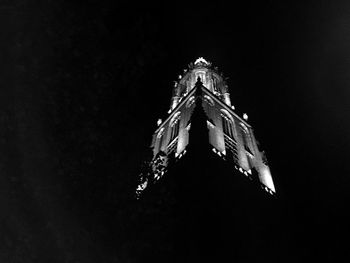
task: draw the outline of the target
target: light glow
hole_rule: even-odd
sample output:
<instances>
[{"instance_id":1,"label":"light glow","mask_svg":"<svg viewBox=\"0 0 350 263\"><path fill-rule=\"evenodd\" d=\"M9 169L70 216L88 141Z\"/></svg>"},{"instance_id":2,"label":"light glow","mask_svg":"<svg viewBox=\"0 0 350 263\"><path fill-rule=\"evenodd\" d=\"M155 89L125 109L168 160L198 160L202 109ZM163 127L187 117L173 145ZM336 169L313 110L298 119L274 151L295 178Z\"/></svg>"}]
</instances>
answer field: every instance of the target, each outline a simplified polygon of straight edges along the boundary
<instances>
[{"instance_id":1,"label":"light glow","mask_svg":"<svg viewBox=\"0 0 350 263\"><path fill-rule=\"evenodd\" d=\"M142 183L138 185L137 190L138 191L142 191L146 188L148 183L147 180Z\"/></svg>"},{"instance_id":2,"label":"light glow","mask_svg":"<svg viewBox=\"0 0 350 263\"><path fill-rule=\"evenodd\" d=\"M199 57L198 60L197 58L194 64L204 63L204 64L208 65L209 64L208 61L206 61L203 57Z\"/></svg>"},{"instance_id":3,"label":"light glow","mask_svg":"<svg viewBox=\"0 0 350 263\"><path fill-rule=\"evenodd\" d=\"M260 179L262 183L274 192L275 192L275 188L273 182L270 171L268 167L264 165L260 169Z\"/></svg>"},{"instance_id":4,"label":"light glow","mask_svg":"<svg viewBox=\"0 0 350 263\"><path fill-rule=\"evenodd\" d=\"M211 123L211 122L207 120L207 126L213 129L214 128L216 127Z\"/></svg>"},{"instance_id":5,"label":"light glow","mask_svg":"<svg viewBox=\"0 0 350 263\"><path fill-rule=\"evenodd\" d=\"M248 120L248 116L245 112L243 115L243 119L246 120Z\"/></svg>"}]
</instances>

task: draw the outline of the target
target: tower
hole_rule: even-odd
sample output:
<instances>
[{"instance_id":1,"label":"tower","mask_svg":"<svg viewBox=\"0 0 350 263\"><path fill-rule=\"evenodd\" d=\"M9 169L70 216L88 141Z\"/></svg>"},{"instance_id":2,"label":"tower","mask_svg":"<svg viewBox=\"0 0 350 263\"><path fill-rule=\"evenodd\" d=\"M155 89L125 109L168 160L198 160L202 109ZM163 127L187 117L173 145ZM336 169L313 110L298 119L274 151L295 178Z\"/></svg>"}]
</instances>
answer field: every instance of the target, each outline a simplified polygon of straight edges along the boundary
<instances>
[{"instance_id":1,"label":"tower","mask_svg":"<svg viewBox=\"0 0 350 263\"><path fill-rule=\"evenodd\" d=\"M138 240L142 240L148 247L138 253L146 255L145 262L220 262L229 259L239 262L273 261L269 252L275 241L273 232L275 221L273 214L274 210L275 188L266 159L257 142L246 114L241 117L236 114L224 76L205 59L199 57L195 62L190 64L174 84L170 107L165 121L159 119L151 143L152 158L146 164L140 176L140 180L136 193L145 212L142 216Z\"/></svg>"},{"instance_id":2,"label":"tower","mask_svg":"<svg viewBox=\"0 0 350 263\"><path fill-rule=\"evenodd\" d=\"M187 153L187 148L191 141L190 137L191 123L191 118L195 107L202 107L206 115L206 123L208 131L208 140L200 143L210 145L214 153L227 162L234 164L234 168L250 179L258 181L263 189L271 195L275 195L275 188L267 161L264 152L259 149L258 144L255 138L252 126L247 122L248 118L247 113L240 117L235 113L235 108L231 103L230 94L224 76L218 72L217 68L213 68L211 63L200 57L185 70L183 76L179 75L178 80L174 82L173 95L171 99L171 103L167 118L163 122L160 118L157 123L158 127L154 133L152 139L151 147L153 152L153 157L148 172L142 174L137 191L138 196L149 184L154 183L162 177L166 173L170 159L178 160Z\"/></svg>"}]
</instances>

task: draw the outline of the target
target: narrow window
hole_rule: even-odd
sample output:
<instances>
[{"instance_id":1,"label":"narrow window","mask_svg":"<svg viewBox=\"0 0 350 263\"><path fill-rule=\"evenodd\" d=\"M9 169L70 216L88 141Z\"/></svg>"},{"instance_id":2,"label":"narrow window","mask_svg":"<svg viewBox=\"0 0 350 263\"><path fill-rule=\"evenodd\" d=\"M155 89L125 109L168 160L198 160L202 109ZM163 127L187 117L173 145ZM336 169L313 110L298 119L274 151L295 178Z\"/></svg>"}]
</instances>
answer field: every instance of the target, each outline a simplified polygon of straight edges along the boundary
<instances>
[{"instance_id":1,"label":"narrow window","mask_svg":"<svg viewBox=\"0 0 350 263\"><path fill-rule=\"evenodd\" d=\"M164 128L162 128L157 135L157 139L159 140L158 148L160 151L162 146L164 135L163 137L164 133Z\"/></svg>"},{"instance_id":2,"label":"narrow window","mask_svg":"<svg viewBox=\"0 0 350 263\"><path fill-rule=\"evenodd\" d=\"M242 135L243 139L244 147L246 151L253 155L253 153L251 147L251 140L249 132L247 128L241 124Z\"/></svg>"},{"instance_id":3,"label":"narrow window","mask_svg":"<svg viewBox=\"0 0 350 263\"><path fill-rule=\"evenodd\" d=\"M228 119L225 115L221 115L222 119L222 122L223 132L227 135L233 139L234 138L233 133L233 125L231 121L231 120Z\"/></svg>"},{"instance_id":4,"label":"narrow window","mask_svg":"<svg viewBox=\"0 0 350 263\"><path fill-rule=\"evenodd\" d=\"M213 99L208 96L209 95L204 95L204 101L208 103L210 106L214 106L215 105Z\"/></svg>"},{"instance_id":5,"label":"narrow window","mask_svg":"<svg viewBox=\"0 0 350 263\"><path fill-rule=\"evenodd\" d=\"M177 137L179 133L180 121L180 115L179 115L172 121L171 126L171 134L169 143L170 143Z\"/></svg>"}]
</instances>

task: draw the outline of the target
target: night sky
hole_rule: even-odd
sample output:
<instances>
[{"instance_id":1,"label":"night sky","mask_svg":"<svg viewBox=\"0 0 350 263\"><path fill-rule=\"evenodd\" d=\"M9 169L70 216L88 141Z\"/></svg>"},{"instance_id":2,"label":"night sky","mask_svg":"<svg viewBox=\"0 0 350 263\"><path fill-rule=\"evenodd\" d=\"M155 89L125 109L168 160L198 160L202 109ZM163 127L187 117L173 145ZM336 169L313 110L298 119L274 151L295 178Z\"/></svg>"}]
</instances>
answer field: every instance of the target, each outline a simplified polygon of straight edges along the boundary
<instances>
[{"instance_id":1,"label":"night sky","mask_svg":"<svg viewBox=\"0 0 350 263\"><path fill-rule=\"evenodd\" d=\"M293 255L285 255L299 262L318 260L331 262L349 257L348 238L349 179L350 111L350 3L346 1L262 1L228 5L216 1L192 3L171 2L160 4L100 0L80 1L47 0L37 1L18 0L0 2L0 59L2 63L0 76L0 262L130 262L134 241L128 231L130 222L134 217L134 190L142 161L148 156L151 139L158 118L164 119L170 104L173 82L188 64L201 56L212 62L227 78L232 101L239 115L246 112L262 147L266 152L278 195L284 205L281 213L294 250Z\"/></svg>"}]
</instances>

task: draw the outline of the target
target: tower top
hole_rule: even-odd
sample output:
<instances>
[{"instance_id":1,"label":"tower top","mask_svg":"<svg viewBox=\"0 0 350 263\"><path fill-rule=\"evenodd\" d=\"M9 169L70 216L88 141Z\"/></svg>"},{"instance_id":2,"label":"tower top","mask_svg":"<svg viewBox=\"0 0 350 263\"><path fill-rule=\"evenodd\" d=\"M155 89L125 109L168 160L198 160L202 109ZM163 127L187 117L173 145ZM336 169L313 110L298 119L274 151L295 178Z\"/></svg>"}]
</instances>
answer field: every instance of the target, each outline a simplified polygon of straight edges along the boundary
<instances>
[{"instance_id":1,"label":"tower top","mask_svg":"<svg viewBox=\"0 0 350 263\"><path fill-rule=\"evenodd\" d=\"M200 57L196 59L194 63L195 66L203 66L208 67L212 64L210 62L206 60L202 57Z\"/></svg>"},{"instance_id":2,"label":"tower top","mask_svg":"<svg viewBox=\"0 0 350 263\"><path fill-rule=\"evenodd\" d=\"M212 68L212 63L202 57L198 57L194 62L191 62L188 66L188 68L183 71L184 75L179 75L177 81L175 81L173 91L169 113L176 108L176 107L187 95L195 86L196 82L199 77L204 87L210 91L219 99L231 107L230 95L227 87L226 80L222 74L218 72L217 67Z\"/></svg>"}]
</instances>

